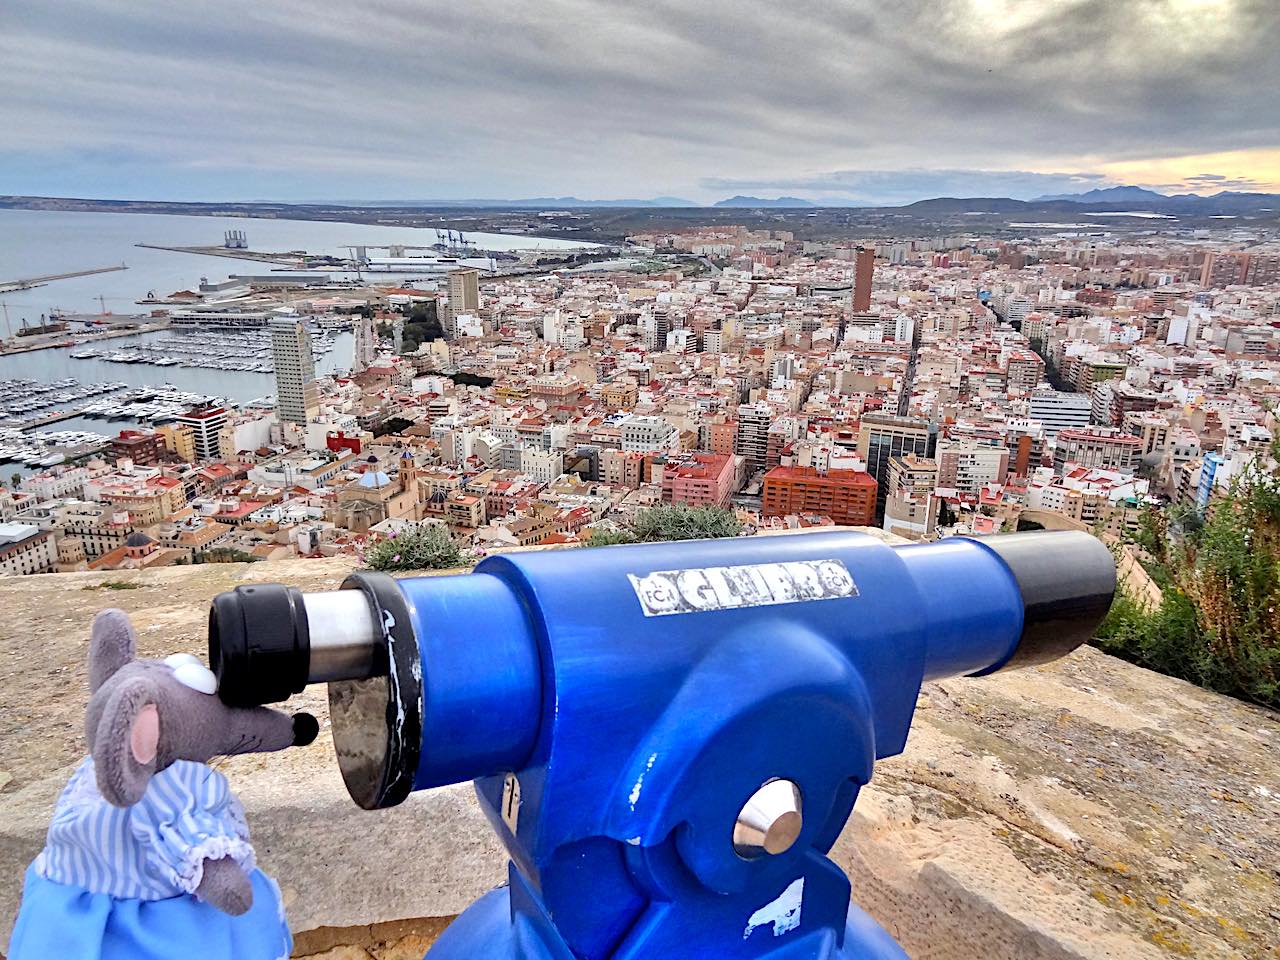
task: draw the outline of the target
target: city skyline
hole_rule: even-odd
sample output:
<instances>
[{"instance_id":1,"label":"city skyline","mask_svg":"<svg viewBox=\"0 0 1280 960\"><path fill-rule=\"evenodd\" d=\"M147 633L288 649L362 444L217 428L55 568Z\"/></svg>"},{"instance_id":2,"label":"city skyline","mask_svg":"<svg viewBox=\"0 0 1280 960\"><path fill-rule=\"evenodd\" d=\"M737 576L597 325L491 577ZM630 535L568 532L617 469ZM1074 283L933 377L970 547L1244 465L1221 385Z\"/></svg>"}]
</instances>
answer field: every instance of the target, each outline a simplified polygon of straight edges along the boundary
<instances>
[{"instance_id":1,"label":"city skyline","mask_svg":"<svg viewBox=\"0 0 1280 960\"><path fill-rule=\"evenodd\" d=\"M10 11L0 45L7 70L0 110L8 136L0 151L0 182L7 193L168 200L388 201L577 196L593 200L673 196L704 204L737 193L886 206L937 196L1040 196L1129 183L1170 192L1280 191L1280 137L1270 119L1280 17L1271 5L1251 0L1168 0L1131 4L1078 0L1033 5L984 0L946 4L642 4L623 8L572 0L525 9L484 3L426 11L404 0L348 8L329 4L114 5L98 0Z\"/></svg>"}]
</instances>

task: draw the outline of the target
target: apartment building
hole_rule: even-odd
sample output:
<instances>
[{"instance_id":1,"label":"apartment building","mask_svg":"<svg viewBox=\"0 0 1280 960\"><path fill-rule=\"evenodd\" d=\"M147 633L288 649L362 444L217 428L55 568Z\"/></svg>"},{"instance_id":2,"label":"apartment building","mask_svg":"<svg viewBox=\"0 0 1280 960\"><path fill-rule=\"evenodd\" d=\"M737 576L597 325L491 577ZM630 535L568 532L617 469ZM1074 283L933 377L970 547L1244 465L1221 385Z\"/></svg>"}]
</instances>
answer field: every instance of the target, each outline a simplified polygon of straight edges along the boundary
<instances>
[{"instance_id":1,"label":"apartment building","mask_svg":"<svg viewBox=\"0 0 1280 960\"><path fill-rule=\"evenodd\" d=\"M1069 461L1085 467L1097 467L1131 472L1137 468L1143 444L1140 438L1114 428L1070 429L1058 431L1054 455L1054 470L1061 474Z\"/></svg>"},{"instance_id":2,"label":"apartment building","mask_svg":"<svg viewBox=\"0 0 1280 960\"><path fill-rule=\"evenodd\" d=\"M792 515L814 515L830 517L836 524L867 526L875 524L876 508L876 481L868 472L853 470L838 470L820 471L811 467L788 467L778 466L765 473L761 513L765 518Z\"/></svg>"},{"instance_id":3,"label":"apartment building","mask_svg":"<svg viewBox=\"0 0 1280 960\"><path fill-rule=\"evenodd\" d=\"M692 453L669 459L663 466L662 481L662 498L664 502L686 504L692 506L727 506L734 492L736 475L735 457L709 453Z\"/></svg>"},{"instance_id":4,"label":"apartment building","mask_svg":"<svg viewBox=\"0 0 1280 960\"><path fill-rule=\"evenodd\" d=\"M26 575L53 572L58 556L54 535L33 524L9 522L0 524L0 575Z\"/></svg>"}]
</instances>

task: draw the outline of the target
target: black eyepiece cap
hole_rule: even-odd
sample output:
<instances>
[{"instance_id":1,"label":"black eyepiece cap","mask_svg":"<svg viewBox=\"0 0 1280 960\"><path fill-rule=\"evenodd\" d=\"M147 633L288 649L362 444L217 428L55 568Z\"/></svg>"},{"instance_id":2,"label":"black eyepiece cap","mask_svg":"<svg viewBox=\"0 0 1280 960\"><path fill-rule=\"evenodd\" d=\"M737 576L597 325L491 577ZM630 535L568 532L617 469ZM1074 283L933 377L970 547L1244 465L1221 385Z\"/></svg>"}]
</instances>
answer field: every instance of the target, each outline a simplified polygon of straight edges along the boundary
<instances>
[{"instance_id":1,"label":"black eyepiece cap","mask_svg":"<svg viewBox=\"0 0 1280 960\"><path fill-rule=\"evenodd\" d=\"M301 590L278 584L243 585L216 596L211 606L208 631L209 661L218 681L218 695L227 705L245 707L283 701L304 688L308 680L310 653L308 621Z\"/></svg>"}]
</instances>

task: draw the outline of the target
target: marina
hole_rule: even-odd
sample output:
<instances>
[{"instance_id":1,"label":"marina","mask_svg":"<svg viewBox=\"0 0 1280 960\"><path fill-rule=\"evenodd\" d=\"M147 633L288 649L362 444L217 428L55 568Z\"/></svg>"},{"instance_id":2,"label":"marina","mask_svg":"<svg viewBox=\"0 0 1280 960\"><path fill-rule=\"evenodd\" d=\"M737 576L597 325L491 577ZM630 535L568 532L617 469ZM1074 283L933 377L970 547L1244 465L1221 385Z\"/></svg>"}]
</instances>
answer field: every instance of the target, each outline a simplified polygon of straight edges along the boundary
<instances>
[{"instance_id":1,"label":"marina","mask_svg":"<svg viewBox=\"0 0 1280 960\"><path fill-rule=\"evenodd\" d=\"M28 380L0 380L0 423L9 429L26 430L75 417L109 420L129 420L137 424L159 424L173 420L194 406L226 403L226 397L184 391L169 382L156 387L138 387L119 394L129 386L121 381L81 385L72 377L49 384ZM108 394L114 395L80 406L71 406L82 401Z\"/></svg>"},{"instance_id":2,"label":"marina","mask_svg":"<svg viewBox=\"0 0 1280 960\"><path fill-rule=\"evenodd\" d=\"M161 336L135 346L97 348L89 346L69 351L68 356L76 360L97 359L110 363L192 368L272 374L273 372L270 331L254 330L234 333L197 333ZM337 340L331 332L314 333L312 340L312 352L317 361L333 352Z\"/></svg>"},{"instance_id":3,"label":"marina","mask_svg":"<svg viewBox=\"0 0 1280 960\"><path fill-rule=\"evenodd\" d=\"M0 428L0 463L18 464L34 469L47 468L61 464L71 459L100 451L108 444L110 437L95 432L75 430L26 432L13 428Z\"/></svg>"},{"instance_id":4,"label":"marina","mask_svg":"<svg viewBox=\"0 0 1280 960\"><path fill-rule=\"evenodd\" d=\"M101 382L82 385L74 378L66 378L47 384L28 379L0 380L0 420L30 419L29 415L41 416L41 412L57 406L69 404L126 388L129 384L122 382Z\"/></svg>"},{"instance_id":5,"label":"marina","mask_svg":"<svg viewBox=\"0 0 1280 960\"><path fill-rule=\"evenodd\" d=\"M159 424L174 420L193 407L208 405L224 405L226 401L224 397L204 395L181 390L172 384L164 384L157 388L140 388L117 397L93 403L76 412L80 416L113 420L129 420L140 423Z\"/></svg>"}]
</instances>

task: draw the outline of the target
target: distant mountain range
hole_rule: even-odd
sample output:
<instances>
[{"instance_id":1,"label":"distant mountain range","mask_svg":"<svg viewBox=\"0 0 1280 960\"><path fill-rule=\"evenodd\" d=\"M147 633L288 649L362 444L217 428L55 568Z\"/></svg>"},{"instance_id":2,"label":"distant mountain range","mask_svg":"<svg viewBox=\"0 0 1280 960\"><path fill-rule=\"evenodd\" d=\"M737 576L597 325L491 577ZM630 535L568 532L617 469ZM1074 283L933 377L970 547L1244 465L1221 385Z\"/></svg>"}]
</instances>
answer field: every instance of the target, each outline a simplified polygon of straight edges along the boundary
<instances>
[{"instance_id":1,"label":"distant mountain range","mask_svg":"<svg viewBox=\"0 0 1280 960\"><path fill-rule=\"evenodd\" d=\"M793 197L778 197L774 199L770 199L748 196L737 195L732 197L715 202L713 206L718 208L733 207L766 208L781 208L814 207L819 205L811 201Z\"/></svg>"},{"instance_id":2,"label":"distant mountain range","mask_svg":"<svg viewBox=\"0 0 1280 960\"><path fill-rule=\"evenodd\" d=\"M1065 201L1078 203L1141 202L1161 201L1170 198L1166 195L1136 186L1116 186L1107 188L1092 189L1084 193L1048 195L1038 197L1032 202Z\"/></svg>"},{"instance_id":3,"label":"distant mountain range","mask_svg":"<svg viewBox=\"0 0 1280 960\"><path fill-rule=\"evenodd\" d=\"M1074 219L1105 215L1115 217L1125 213L1156 214L1174 218L1232 218L1240 216L1262 215L1271 219L1280 219L1280 194L1248 193L1225 191L1209 196L1191 194L1165 195L1137 187L1118 187L1091 191L1082 194L1045 197L1024 201L1005 197L987 198L963 198L945 197L919 201L896 209L919 215L992 214L1009 214L1057 216L1068 214Z\"/></svg>"},{"instance_id":4,"label":"distant mountain range","mask_svg":"<svg viewBox=\"0 0 1280 960\"><path fill-rule=\"evenodd\" d=\"M51 210L94 210L204 214L241 212L250 215L298 213L311 218L329 219L347 211L392 211L400 213L425 210L486 209L538 212L608 208L669 209L798 209L814 211L824 208L873 211L894 211L902 215L929 217L965 215L1015 215L1023 218L1080 220L1092 216L1143 213L1190 219L1256 217L1280 222L1280 194L1222 191L1207 197L1194 194L1168 195L1131 185L1089 190L1083 193L1049 195L1026 201L1007 197L937 197L903 205L876 204L845 198L825 198L819 202L790 196L771 198L737 195L707 205L677 197L586 200L572 196L511 199L414 200L367 202L348 200L305 203L280 202L112 200L0 195L0 207Z\"/></svg>"},{"instance_id":5,"label":"distant mountain range","mask_svg":"<svg viewBox=\"0 0 1280 960\"><path fill-rule=\"evenodd\" d=\"M477 198L454 200L425 199L390 201L379 201L375 203L362 203L356 200L339 201L348 206L441 207L451 206L485 208L538 209L568 209L590 207L619 207L664 208L698 207L703 205L684 198L663 196L647 199L633 198L598 200L588 200L572 196L556 197L539 197L512 199Z\"/></svg>"},{"instance_id":6,"label":"distant mountain range","mask_svg":"<svg viewBox=\"0 0 1280 960\"><path fill-rule=\"evenodd\" d=\"M842 198L832 198L816 201L790 196L771 198L738 194L709 204L702 204L679 197L664 196L649 198L586 200L572 196L511 199L428 200L409 202L375 204L382 206L463 207L542 210L592 208L691 208L812 209L825 208L898 209L929 213L999 213L1076 210L1082 214L1092 210L1098 212L1151 211L1173 215L1228 216L1254 212L1260 209L1280 211L1280 195L1224 191L1210 196L1191 194L1168 195L1133 185L1090 189L1083 193L1046 195L1028 201L1004 197L938 197L895 207Z\"/></svg>"},{"instance_id":7,"label":"distant mountain range","mask_svg":"<svg viewBox=\"0 0 1280 960\"><path fill-rule=\"evenodd\" d=\"M664 196L648 199L585 200L570 196L568 197L543 197L504 201L462 201L482 206L491 203L495 206L560 208L591 207L641 207L665 208L702 206L702 205L683 198Z\"/></svg>"}]
</instances>

